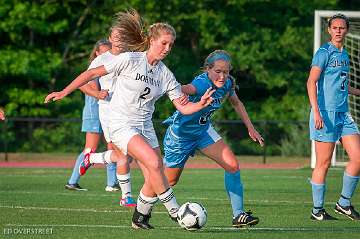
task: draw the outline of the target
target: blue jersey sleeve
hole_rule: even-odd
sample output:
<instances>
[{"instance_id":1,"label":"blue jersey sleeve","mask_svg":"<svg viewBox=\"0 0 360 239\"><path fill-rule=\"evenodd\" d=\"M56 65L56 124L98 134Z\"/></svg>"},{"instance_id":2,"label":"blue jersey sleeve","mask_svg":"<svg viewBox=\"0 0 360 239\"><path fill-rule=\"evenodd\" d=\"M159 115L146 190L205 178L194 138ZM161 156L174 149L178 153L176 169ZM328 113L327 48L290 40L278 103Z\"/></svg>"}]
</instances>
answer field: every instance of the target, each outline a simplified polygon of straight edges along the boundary
<instances>
[{"instance_id":1,"label":"blue jersey sleeve","mask_svg":"<svg viewBox=\"0 0 360 239\"><path fill-rule=\"evenodd\" d=\"M321 69L324 70L326 67L327 66L329 53L328 52L325 48L320 48L316 53L313 58L311 66L317 66Z\"/></svg>"},{"instance_id":2,"label":"blue jersey sleeve","mask_svg":"<svg viewBox=\"0 0 360 239\"><path fill-rule=\"evenodd\" d=\"M203 75L201 75L197 77L190 83L194 86L196 90L196 95L202 96L206 91L206 90L212 86L209 82L209 81L205 80Z\"/></svg>"}]
</instances>

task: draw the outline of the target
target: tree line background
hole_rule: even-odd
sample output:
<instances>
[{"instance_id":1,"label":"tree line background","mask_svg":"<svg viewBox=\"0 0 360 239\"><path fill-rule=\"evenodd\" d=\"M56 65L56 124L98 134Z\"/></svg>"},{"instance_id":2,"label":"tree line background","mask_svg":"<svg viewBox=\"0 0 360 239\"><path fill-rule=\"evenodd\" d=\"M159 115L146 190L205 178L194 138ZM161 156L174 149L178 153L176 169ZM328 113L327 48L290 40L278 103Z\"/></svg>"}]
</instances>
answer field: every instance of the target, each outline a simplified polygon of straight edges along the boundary
<instances>
[{"instance_id":1,"label":"tree line background","mask_svg":"<svg viewBox=\"0 0 360 239\"><path fill-rule=\"evenodd\" d=\"M120 1L110 0L98 1L94 0L66 1L45 0L41 1L2 0L0 6L0 106L5 109L8 117L77 118L81 117L84 96L79 90L60 102L43 105L44 98L49 92L61 89L83 71L87 68L90 51L97 40L107 37L113 14L131 8L138 10L147 23L168 22L177 30L177 38L171 54L165 59L165 63L173 71L179 82L188 83L198 74L206 56L215 49L225 49L231 54L233 69L231 73L237 80L239 87L237 94L245 105L252 121L270 120L295 121L307 121L309 108L306 90L306 82L313 51L313 22L315 9L330 10L360 10L360 2L353 0L306 0L302 1L290 0L213 0L194 1L172 0L168 1L150 0L145 1L137 0ZM13 150L32 150L37 151L52 150L55 145L65 141L76 144L75 150L79 149L79 139L74 139L75 134L81 137L79 126L73 127L71 122L59 125L30 124L20 128L14 124L6 127L14 129L0 135L0 139L18 143ZM175 109L169 100L164 97L157 103L154 119L166 119ZM234 120L239 118L230 105L225 103L223 109L213 116L215 120ZM27 135L34 140L48 142L41 146L34 146L34 141L19 143L21 134ZM292 136L291 127L281 126L274 133ZM307 131L307 127L299 127L295 133ZM69 147L62 149L68 151Z\"/></svg>"}]
</instances>

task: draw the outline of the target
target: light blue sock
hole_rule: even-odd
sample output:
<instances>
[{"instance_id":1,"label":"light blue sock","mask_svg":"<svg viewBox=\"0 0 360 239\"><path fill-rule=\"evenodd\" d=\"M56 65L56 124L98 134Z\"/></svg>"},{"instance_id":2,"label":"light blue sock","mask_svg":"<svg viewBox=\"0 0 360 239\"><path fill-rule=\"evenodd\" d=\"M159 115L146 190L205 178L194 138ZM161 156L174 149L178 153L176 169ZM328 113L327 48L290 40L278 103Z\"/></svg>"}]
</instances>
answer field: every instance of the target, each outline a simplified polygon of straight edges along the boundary
<instances>
[{"instance_id":1,"label":"light blue sock","mask_svg":"<svg viewBox=\"0 0 360 239\"><path fill-rule=\"evenodd\" d=\"M325 184L318 184L314 183L311 181L312 188L313 206L313 213L318 213L322 208L323 210L325 192L326 190Z\"/></svg>"},{"instance_id":2,"label":"light blue sock","mask_svg":"<svg viewBox=\"0 0 360 239\"><path fill-rule=\"evenodd\" d=\"M107 171L107 186L112 186L116 185L118 181L117 182L116 169L116 163L111 163L106 165Z\"/></svg>"},{"instance_id":3,"label":"light blue sock","mask_svg":"<svg viewBox=\"0 0 360 239\"><path fill-rule=\"evenodd\" d=\"M70 184L76 184L78 183L80 179L79 168L80 164L83 160L84 159L84 155L83 152L81 152L78 157L75 163L72 174L68 182Z\"/></svg>"},{"instance_id":4,"label":"light blue sock","mask_svg":"<svg viewBox=\"0 0 360 239\"><path fill-rule=\"evenodd\" d=\"M358 176L352 176L346 173L346 171L344 172L343 181L343 185L342 189L341 196L338 202L341 206L349 206L351 205L350 200L355 190L358 183L360 177Z\"/></svg>"},{"instance_id":5,"label":"light blue sock","mask_svg":"<svg viewBox=\"0 0 360 239\"><path fill-rule=\"evenodd\" d=\"M243 186L241 182L240 174L240 170L234 173L230 173L225 171L225 187L228 195L230 199L234 217L238 216L239 214L244 212L243 209Z\"/></svg>"}]
</instances>

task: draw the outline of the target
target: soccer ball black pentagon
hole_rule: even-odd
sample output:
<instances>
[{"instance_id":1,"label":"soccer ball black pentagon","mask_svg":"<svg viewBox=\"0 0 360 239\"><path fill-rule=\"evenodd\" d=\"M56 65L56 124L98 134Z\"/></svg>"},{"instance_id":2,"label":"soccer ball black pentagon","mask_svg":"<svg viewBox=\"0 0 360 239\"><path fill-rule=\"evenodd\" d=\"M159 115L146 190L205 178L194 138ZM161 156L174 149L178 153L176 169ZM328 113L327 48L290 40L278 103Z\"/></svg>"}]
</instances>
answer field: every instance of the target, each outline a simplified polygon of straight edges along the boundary
<instances>
[{"instance_id":1,"label":"soccer ball black pentagon","mask_svg":"<svg viewBox=\"0 0 360 239\"><path fill-rule=\"evenodd\" d=\"M182 228L183 228L190 231L194 231L199 229L203 227L205 224L207 220L207 212L205 208L199 203L195 202L186 202L179 208L178 215L178 222Z\"/></svg>"}]
</instances>

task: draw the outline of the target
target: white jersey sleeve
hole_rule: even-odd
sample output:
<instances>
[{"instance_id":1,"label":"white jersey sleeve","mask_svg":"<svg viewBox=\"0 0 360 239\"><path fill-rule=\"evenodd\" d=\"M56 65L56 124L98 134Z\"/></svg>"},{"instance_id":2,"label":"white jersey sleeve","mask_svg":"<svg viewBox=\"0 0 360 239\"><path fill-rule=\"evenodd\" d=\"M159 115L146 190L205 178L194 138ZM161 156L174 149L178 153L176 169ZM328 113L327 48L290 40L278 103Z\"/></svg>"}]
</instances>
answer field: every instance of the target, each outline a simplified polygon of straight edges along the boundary
<instances>
[{"instance_id":1,"label":"white jersey sleeve","mask_svg":"<svg viewBox=\"0 0 360 239\"><path fill-rule=\"evenodd\" d=\"M164 93L166 93L172 102L174 99L181 98L179 97L183 96L183 92L181 90L181 85L176 79L173 73L163 64L162 65L162 76L161 74L162 80L160 81L164 82L164 86L163 87Z\"/></svg>"},{"instance_id":2,"label":"white jersey sleeve","mask_svg":"<svg viewBox=\"0 0 360 239\"><path fill-rule=\"evenodd\" d=\"M96 57L90 64L88 68L88 70L91 69L96 68L102 65L101 62L102 55L100 55Z\"/></svg>"},{"instance_id":3,"label":"white jersey sleeve","mask_svg":"<svg viewBox=\"0 0 360 239\"><path fill-rule=\"evenodd\" d=\"M103 63L106 71L109 73L114 73L115 75L119 75L119 71L120 72L124 69L129 66L130 62L130 54L127 52L126 52L115 56L111 61L106 61Z\"/></svg>"}]
</instances>

